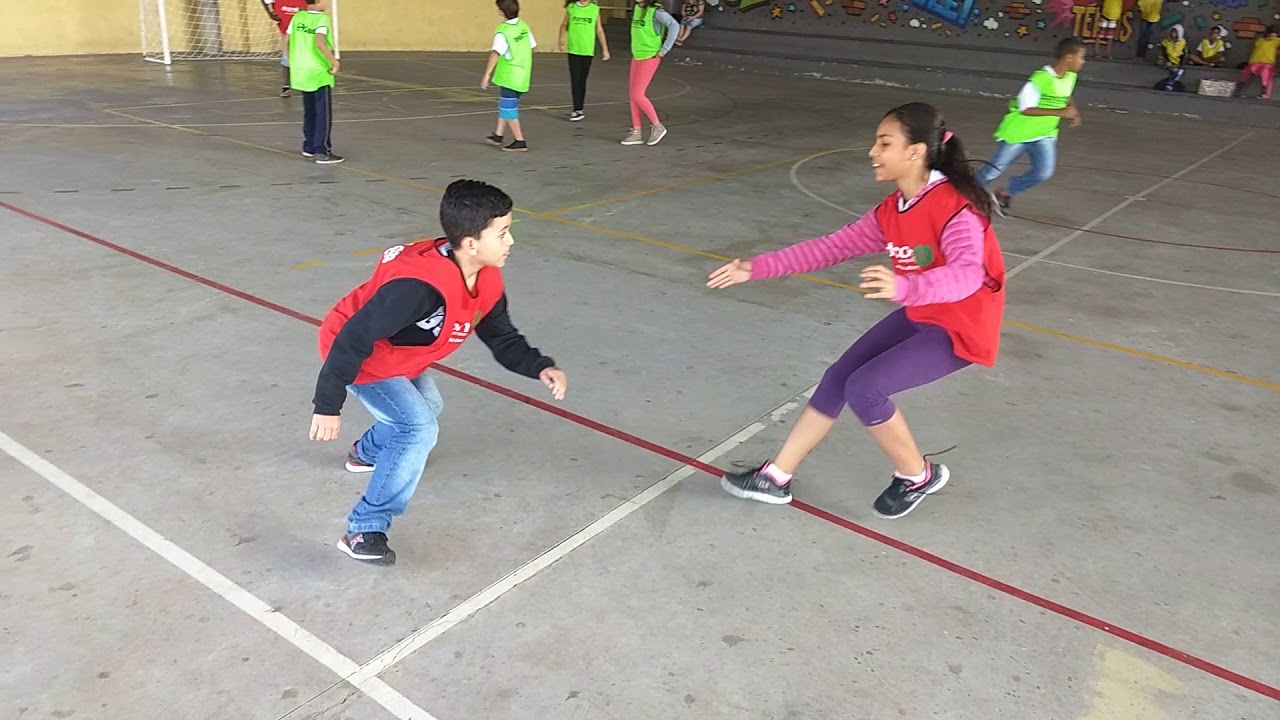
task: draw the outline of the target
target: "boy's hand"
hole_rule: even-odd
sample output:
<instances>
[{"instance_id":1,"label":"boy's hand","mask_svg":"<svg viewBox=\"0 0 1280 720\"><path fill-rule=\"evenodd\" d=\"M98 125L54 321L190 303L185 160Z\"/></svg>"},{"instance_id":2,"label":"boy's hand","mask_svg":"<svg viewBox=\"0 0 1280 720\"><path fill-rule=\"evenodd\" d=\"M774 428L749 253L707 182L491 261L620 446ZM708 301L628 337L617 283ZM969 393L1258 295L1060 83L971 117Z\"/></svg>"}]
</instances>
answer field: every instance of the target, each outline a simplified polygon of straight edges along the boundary
<instances>
[{"instance_id":1,"label":"boy's hand","mask_svg":"<svg viewBox=\"0 0 1280 720\"><path fill-rule=\"evenodd\" d=\"M563 400L567 387L567 378L564 372L554 367L543 370L539 376L540 380L551 389L553 396L556 400Z\"/></svg>"},{"instance_id":2,"label":"boy's hand","mask_svg":"<svg viewBox=\"0 0 1280 720\"><path fill-rule=\"evenodd\" d=\"M340 416L313 415L309 438L316 441L331 441L337 439L341 426L341 420Z\"/></svg>"},{"instance_id":3,"label":"boy's hand","mask_svg":"<svg viewBox=\"0 0 1280 720\"><path fill-rule=\"evenodd\" d=\"M872 299L893 299L896 291L897 277L893 270L881 265L875 265L862 270L860 287L873 290L865 296Z\"/></svg>"},{"instance_id":4,"label":"boy's hand","mask_svg":"<svg viewBox=\"0 0 1280 720\"><path fill-rule=\"evenodd\" d=\"M490 81L490 77L486 74L482 79L480 86L483 89L487 89L489 85Z\"/></svg>"},{"instance_id":5,"label":"boy's hand","mask_svg":"<svg viewBox=\"0 0 1280 720\"><path fill-rule=\"evenodd\" d=\"M335 75L339 73L340 69L340 61L335 58L332 63L330 70L331 74Z\"/></svg>"},{"instance_id":6,"label":"boy's hand","mask_svg":"<svg viewBox=\"0 0 1280 720\"><path fill-rule=\"evenodd\" d=\"M611 57L610 53L606 47L602 53L602 61L609 61Z\"/></svg>"},{"instance_id":7,"label":"boy's hand","mask_svg":"<svg viewBox=\"0 0 1280 720\"><path fill-rule=\"evenodd\" d=\"M1062 110L1062 117L1078 124L1080 118L1078 109L1073 106L1068 106Z\"/></svg>"}]
</instances>

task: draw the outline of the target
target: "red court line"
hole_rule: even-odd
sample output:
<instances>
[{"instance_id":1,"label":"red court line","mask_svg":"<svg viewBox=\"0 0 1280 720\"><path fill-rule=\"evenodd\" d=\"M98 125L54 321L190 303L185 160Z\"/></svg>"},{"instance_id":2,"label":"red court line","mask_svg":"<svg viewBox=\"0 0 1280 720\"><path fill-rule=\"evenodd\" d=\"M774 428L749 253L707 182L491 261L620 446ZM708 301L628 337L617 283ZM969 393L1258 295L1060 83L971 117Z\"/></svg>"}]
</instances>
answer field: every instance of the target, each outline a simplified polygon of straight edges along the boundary
<instances>
[{"instance_id":1,"label":"red court line","mask_svg":"<svg viewBox=\"0 0 1280 720\"><path fill-rule=\"evenodd\" d=\"M862 525L801 501L793 501L791 507L929 563L939 568L1063 617L1094 628L1274 700L1280 701L1280 689L1149 638L1004 582ZM583 426L610 437L692 467L717 478L723 474L721 470L679 452L459 370L438 364L434 368L444 373ZM319 326L318 319L212 280L10 204L0 200L0 207L211 288L286 316Z\"/></svg>"}]
</instances>

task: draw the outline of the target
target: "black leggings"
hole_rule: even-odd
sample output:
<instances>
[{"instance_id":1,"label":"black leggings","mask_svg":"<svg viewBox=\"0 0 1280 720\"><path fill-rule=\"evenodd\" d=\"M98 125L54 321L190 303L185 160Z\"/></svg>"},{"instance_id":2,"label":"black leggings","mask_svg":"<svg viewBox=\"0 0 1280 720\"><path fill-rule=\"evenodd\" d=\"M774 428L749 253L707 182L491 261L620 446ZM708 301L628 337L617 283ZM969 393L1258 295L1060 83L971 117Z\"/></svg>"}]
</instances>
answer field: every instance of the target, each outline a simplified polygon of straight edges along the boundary
<instances>
[{"instance_id":1,"label":"black leggings","mask_svg":"<svg viewBox=\"0 0 1280 720\"><path fill-rule=\"evenodd\" d=\"M584 109L587 79L594 56L567 54L572 90L573 108L576 112Z\"/></svg>"}]
</instances>

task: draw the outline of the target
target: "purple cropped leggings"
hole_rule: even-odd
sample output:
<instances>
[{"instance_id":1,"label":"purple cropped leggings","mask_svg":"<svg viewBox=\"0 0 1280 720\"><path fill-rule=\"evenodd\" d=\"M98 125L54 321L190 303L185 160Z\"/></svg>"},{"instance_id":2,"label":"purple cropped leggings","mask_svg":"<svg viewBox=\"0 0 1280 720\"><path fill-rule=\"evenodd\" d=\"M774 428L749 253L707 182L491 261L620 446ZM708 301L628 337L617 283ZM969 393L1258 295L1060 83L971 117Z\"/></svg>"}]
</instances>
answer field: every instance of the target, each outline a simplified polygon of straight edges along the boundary
<instances>
[{"instance_id":1,"label":"purple cropped leggings","mask_svg":"<svg viewBox=\"0 0 1280 720\"><path fill-rule=\"evenodd\" d=\"M886 422L894 415L897 406L889 399L892 394L930 383L972 364L954 354L952 342L945 330L935 325L914 322L907 318L905 308L900 308L884 318L857 340L824 374L809 403L811 408L830 418L838 418L846 403L864 425L870 427Z\"/></svg>"}]
</instances>

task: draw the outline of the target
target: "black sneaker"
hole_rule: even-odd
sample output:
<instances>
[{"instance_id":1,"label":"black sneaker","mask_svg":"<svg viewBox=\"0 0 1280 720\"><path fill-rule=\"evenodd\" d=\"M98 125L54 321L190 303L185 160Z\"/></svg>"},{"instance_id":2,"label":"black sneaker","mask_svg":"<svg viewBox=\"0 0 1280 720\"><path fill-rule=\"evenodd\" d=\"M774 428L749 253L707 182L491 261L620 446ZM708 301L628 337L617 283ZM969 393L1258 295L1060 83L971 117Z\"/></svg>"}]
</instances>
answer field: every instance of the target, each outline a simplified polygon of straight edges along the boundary
<instances>
[{"instance_id":1,"label":"black sneaker","mask_svg":"<svg viewBox=\"0 0 1280 720\"><path fill-rule=\"evenodd\" d=\"M792 499L789 482L785 485L779 485L763 471L763 464L761 467L744 473L726 473L722 478L720 483L722 488L729 493L737 497L772 504L789 504Z\"/></svg>"},{"instance_id":2,"label":"black sneaker","mask_svg":"<svg viewBox=\"0 0 1280 720\"><path fill-rule=\"evenodd\" d=\"M875 513L882 518L893 519L903 517L914 509L926 496L935 492L945 486L949 478L949 470L944 464L927 463L924 480L914 481L895 476L890 484L874 502Z\"/></svg>"},{"instance_id":3,"label":"black sneaker","mask_svg":"<svg viewBox=\"0 0 1280 720\"><path fill-rule=\"evenodd\" d=\"M506 152L524 152L528 151L528 147L526 141L522 140L516 140L501 149Z\"/></svg>"},{"instance_id":4,"label":"black sneaker","mask_svg":"<svg viewBox=\"0 0 1280 720\"><path fill-rule=\"evenodd\" d=\"M572 122L577 122L585 119L585 115L584 111L580 110L573 110L568 119Z\"/></svg>"},{"instance_id":5,"label":"black sneaker","mask_svg":"<svg viewBox=\"0 0 1280 720\"><path fill-rule=\"evenodd\" d=\"M500 135L494 134L486 136L486 140L491 144L498 146L502 146L504 138Z\"/></svg>"},{"instance_id":6,"label":"black sneaker","mask_svg":"<svg viewBox=\"0 0 1280 720\"><path fill-rule=\"evenodd\" d=\"M387 534L380 532L367 532L369 533L344 534L337 544L340 549L352 558L371 564L384 565L394 565L396 557L395 552L387 545Z\"/></svg>"},{"instance_id":7,"label":"black sneaker","mask_svg":"<svg viewBox=\"0 0 1280 720\"><path fill-rule=\"evenodd\" d=\"M323 154L315 156L315 162L318 164L337 164L345 161L345 157L331 153Z\"/></svg>"},{"instance_id":8,"label":"black sneaker","mask_svg":"<svg viewBox=\"0 0 1280 720\"><path fill-rule=\"evenodd\" d=\"M373 472L375 468L374 464L365 462L357 453L355 444L353 444L348 453L345 466L347 471L354 473L364 473Z\"/></svg>"}]
</instances>

